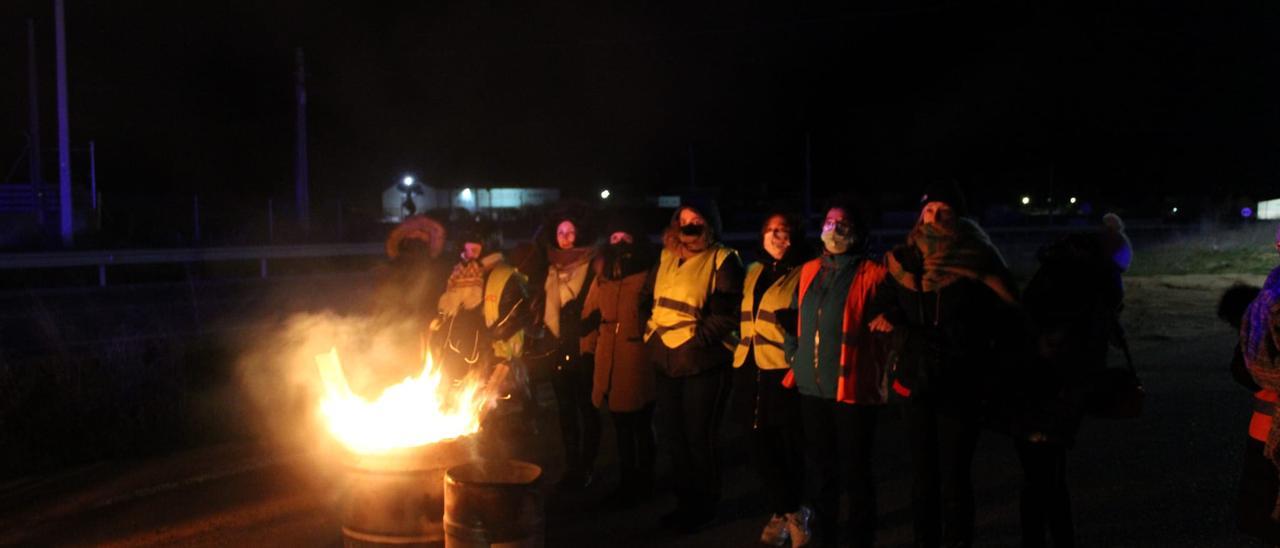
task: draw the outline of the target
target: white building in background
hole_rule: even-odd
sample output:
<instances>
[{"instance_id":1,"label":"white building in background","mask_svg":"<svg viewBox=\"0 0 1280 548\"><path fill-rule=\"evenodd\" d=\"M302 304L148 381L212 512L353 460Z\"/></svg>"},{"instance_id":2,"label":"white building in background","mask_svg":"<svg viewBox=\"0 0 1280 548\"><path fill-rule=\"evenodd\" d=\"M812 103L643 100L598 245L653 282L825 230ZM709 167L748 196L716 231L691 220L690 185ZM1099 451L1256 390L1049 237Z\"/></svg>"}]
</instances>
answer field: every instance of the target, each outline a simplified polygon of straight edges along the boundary
<instances>
[{"instance_id":1,"label":"white building in background","mask_svg":"<svg viewBox=\"0 0 1280 548\"><path fill-rule=\"evenodd\" d=\"M469 187L465 186L442 188L419 184L415 184L408 188L401 184L389 186L382 194L382 217L385 222L399 222L407 214L406 197L413 201L415 212L444 209L464 209L473 213L514 210L530 206L537 206L557 202L561 195L557 188Z\"/></svg>"},{"instance_id":2,"label":"white building in background","mask_svg":"<svg viewBox=\"0 0 1280 548\"><path fill-rule=\"evenodd\" d=\"M1257 219L1262 220L1273 220L1280 219L1280 199L1271 199L1273 200L1260 201L1257 205Z\"/></svg>"}]
</instances>

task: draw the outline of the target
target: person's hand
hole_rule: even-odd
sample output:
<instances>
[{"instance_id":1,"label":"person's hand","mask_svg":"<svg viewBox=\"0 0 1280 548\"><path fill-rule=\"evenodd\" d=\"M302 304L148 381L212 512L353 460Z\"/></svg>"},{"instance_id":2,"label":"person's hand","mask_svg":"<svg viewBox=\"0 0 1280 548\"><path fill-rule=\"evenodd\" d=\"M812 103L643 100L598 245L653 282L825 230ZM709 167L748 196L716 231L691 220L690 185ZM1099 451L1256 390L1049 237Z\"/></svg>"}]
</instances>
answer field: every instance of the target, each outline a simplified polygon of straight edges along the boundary
<instances>
[{"instance_id":1,"label":"person's hand","mask_svg":"<svg viewBox=\"0 0 1280 548\"><path fill-rule=\"evenodd\" d=\"M872 332L881 333L889 333L894 330L894 326L885 318L883 314L880 314L870 321L868 325Z\"/></svg>"}]
</instances>

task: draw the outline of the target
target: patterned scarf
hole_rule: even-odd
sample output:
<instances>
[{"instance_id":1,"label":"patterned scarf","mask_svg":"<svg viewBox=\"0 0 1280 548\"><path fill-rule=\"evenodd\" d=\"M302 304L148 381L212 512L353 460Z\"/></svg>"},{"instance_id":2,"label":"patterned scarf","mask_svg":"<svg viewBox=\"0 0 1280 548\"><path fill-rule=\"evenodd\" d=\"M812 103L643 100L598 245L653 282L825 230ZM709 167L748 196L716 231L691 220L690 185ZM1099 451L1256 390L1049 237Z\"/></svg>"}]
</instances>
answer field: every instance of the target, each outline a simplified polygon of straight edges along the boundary
<instances>
[{"instance_id":1,"label":"patterned scarf","mask_svg":"<svg viewBox=\"0 0 1280 548\"><path fill-rule=\"evenodd\" d=\"M483 286L485 274L495 265L502 260L502 253L495 253L476 261L467 261L455 265L447 282L446 290L439 300L438 309L441 314L448 316L453 316L460 310L471 310L480 305L483 297Z\"/></svg>"},{"instance_id":2,"label":"patterned scarf","mask_svg":"<svg viewBox=\"0 0 1280 548\"><path fill-rule=\"evenodd\" d=\"M890 274L901 286L914 291L938 291L961 279L971 279L979 281L986 285L1005 302L1012 304L1018 301L1016 285L1004 260L987 235L975 222L967 218L959 218L953 223L918 223L907 238L907 244L919 250L923 259L923 267L918 286L914 274L906 269L892 253L887 256L887 266Z\"/></svg>"},{"instance_id":3,"label":"patterned scarf","mask_svg":"<svg viewBox=\"0 0 1280 548\"><path fill-rule=\"evenodd\" d=\"M1248 308L1243 318L1240 334L1240 344L1248 371L1262 388L1280 392L1280 296L1280 267L1276 267L1268 276L1261 291ZM1280 466L1280 410L1273 411L1271 427L1268 433L1264 453L1272 462ZM1280 521L1280 494L1278 494L1271 516Z\"/></svg>"}]
</instances>

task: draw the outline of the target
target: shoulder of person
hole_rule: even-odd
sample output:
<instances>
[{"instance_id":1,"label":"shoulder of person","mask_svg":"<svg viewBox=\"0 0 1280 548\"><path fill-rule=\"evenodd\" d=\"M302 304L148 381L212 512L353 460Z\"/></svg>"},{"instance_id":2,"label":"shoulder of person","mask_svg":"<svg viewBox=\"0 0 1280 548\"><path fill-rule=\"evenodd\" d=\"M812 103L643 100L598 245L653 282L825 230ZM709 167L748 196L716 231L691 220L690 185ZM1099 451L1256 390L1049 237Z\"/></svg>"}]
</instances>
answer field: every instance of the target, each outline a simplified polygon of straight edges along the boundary
<instances>
[{"instance_id":1,"label":"shoulder of person","mask_svg":"<svg viewBox=\"0 0 1280 548\"><path fill-rule=\"evenodd\" d=\"M883 277L886 273L888 269L886 263L888 257L881 257L869 256L863 258L860 262L858 269L859 275L868 275L878 277Z\"/></svg>"},{"instance_id":2,"label":"shoulder of person","mask_svg":"<svg viewBox=\"0 0 1280 548\"><path fill-rule=\"evenodd\" d=\"M899 244L884 255L884 263L887 267L892 268L899 267L906 270L913 271L919 271L923 265L923 255L917 247L907 244Z\"/></svg>"},{"instance_id":3,"label":"shoulder of person","mask_svg":"<svg viewBox=\"0 0 1280 548\"><path fill-rule=\"evenodd\" d=\"M732 264L742 267L742 260L738 251L719 242L717 242L710 247L708 251L713 253L714 268L719 269L732 258Z\"/></svg>"}]
</instances>

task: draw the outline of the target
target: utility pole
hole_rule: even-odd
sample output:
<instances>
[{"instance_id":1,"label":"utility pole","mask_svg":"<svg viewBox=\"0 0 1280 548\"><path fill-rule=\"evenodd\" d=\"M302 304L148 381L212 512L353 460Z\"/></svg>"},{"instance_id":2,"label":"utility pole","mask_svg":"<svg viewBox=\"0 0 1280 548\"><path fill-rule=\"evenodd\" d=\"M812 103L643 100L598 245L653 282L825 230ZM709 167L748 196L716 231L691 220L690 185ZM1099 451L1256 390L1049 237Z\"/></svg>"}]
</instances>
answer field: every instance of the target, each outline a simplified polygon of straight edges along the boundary
<instances>
[{"instance_id":1,"label":"utility pole","mask_svg":"<svg viewBox=\"0 0 1280 548\"><path fill-rule=\"evenodd\" d=\"M296 132L295 155L295 191L297 215L299 224L304 233L309 232L309 197L306 120L306 96L304 58L303 49L300 47L295 49L296 57Z\"/></svg>"},{"instance_id":2,"label":"utility pole","mask_svg":"<svg viewBox=\"0 0 1280 548\"><path fill-rule=\"evenodd\" d=\"M688 147L689 171L689 183L691 188L697 188L696 177L696 162L694 148L693 144L689 142Z\"/></svg>"},{"instance_id":3,"label":"utility pole","mask_svg":"<svg viewBox=\"0 0 1280 548\"><path fill-rule=\"evenodd\" d=\"M98 198L96 180L96 160L95 141L90 140L89 144L90 164L91 200L91 208L96 211L98 208Z\"/></svg>"},{"instance_id":4,"label":"utility pole","mask_svg":"<svg viewBox=\"0 0 1280 548\"><path fill-rule=\"evenodd\" d=\"M199 198L198 194L193 194L192 210L193 228L193 243L199 244L201 240L201 230L200 209Z\"/></svg>"},{"instance_id":5,"label":"utility pole","mask_svg":"<svg viewBox=\"0 0 1280 548\"><path fill-rule=\"evenodd\" d=\"M803 201L804 213L804 222L807 223L811 219L813 214L812 203L812 174L811 151L811 133L807 132L805 136L804 175L804 185L803 189L804 195Z\"/></svg>"},{"instance_id":6,"label":"utility pole","mask_svg":"<svg viewBox=\"0 0 1280 548\"><path fill-rule=\"evenodd\" d=\"M38 72L36 60L34 20L27 18L28 58L29 77L28 81L29 117L29 175L32 195L36 204L37 218L39 225L43 227L45 214L42 196L43 188L40 127L38 101Z\"/></svg>"},{"instance_id":7,"label":"utility pole","mask_svg":"<svg viewBox=\"0 0 1280 548\"><path fill-rule=\"evenodd\" d=\"M71 182L70 142L67 97L66 38L64 18L64 0L54 0L55 10L56 63L59 154L59 178L60 230L62 244L69 248L73 243L73 222Z\"/></svg>"},{"instance_id":8,"label":"utility pole","mask_svg":"<svg viewBox=\"0 0 1280 548\"><path fill-rule=\"evenodd\" d=\"M1054 186L1055 166L1052 162L1049 167L1048 186L1048 200L1049 207L1048 224L1052 225L1054 221L1054 214L1056 206L1054 203Z\"/></svg>"}]
</instances>

